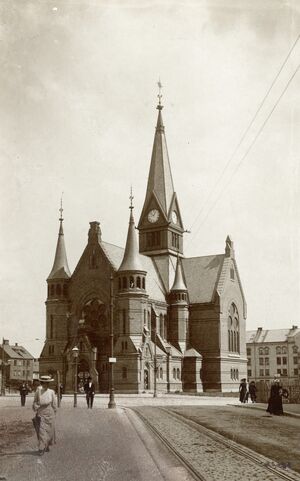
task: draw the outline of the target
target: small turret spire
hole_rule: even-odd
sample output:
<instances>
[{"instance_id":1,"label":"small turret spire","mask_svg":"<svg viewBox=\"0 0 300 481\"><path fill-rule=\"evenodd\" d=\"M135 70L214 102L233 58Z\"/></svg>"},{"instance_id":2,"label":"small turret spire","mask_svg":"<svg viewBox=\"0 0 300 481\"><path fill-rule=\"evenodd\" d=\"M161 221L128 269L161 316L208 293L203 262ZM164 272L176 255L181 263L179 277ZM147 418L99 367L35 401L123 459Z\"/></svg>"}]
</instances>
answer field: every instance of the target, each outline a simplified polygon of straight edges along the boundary
<instances>
[{"instance_id":1,"label":"small turret spire","mask_svg":"<svg viewBox=\"0 0 300 481\"><path fill-rule=\"evenodd\" d=\"M71 277L71 275L68 264L65 246L64 240L63 223L63 216L62 218L63 210L63 206L62 201L63 193L62 193L59 212L60 212L59 222L60 222L56 251L53 266L51 271L48 277L48 280L53 279L58 279L67 278Z\"/></svg>"},{"instance_id":2,"label":"small turret spire","mask_svg":"<svg viewBox=\"0 0 300 481\"><path fill-rule=\"evenodd\" d=\"M133 208L134 210L133 201L134 198L132 192L132 186L131 188L130 195L129 200L130 198L130 207L129 205L130 213L129 224L126 245L124 255L119 271L142 271L144 270L141 263L136 233L135 230L135 224L133 214Z\"/></svg>"},{"instance_id":3,"label":"small turret spire","mask_svg":"<svg viewBox=\"0 0 300 481\"><path fill-rule=\"evenodd\" d=\"M176 268L175 277L173 285L171 289L171 291L178 291L178 290L182 291L186 291L187 289L183 276L181 260L180 259L178 255L177 257L177 261Z\"/></svg>"},{"instance_id":4,"label":"small turret spire","mask_svg":"<svg viewBox=\"0 0 300 481\"><path fill-rule=\"evenodd\" d=\"M161 104L162 94L162 89L163 87L160 79L159 78L158 84L157 82L159 88L159 92L157 98L158 96L159 102L157 108L157 109L161 111L163 109L163 105Z\"/></svg>"}]
</instances>

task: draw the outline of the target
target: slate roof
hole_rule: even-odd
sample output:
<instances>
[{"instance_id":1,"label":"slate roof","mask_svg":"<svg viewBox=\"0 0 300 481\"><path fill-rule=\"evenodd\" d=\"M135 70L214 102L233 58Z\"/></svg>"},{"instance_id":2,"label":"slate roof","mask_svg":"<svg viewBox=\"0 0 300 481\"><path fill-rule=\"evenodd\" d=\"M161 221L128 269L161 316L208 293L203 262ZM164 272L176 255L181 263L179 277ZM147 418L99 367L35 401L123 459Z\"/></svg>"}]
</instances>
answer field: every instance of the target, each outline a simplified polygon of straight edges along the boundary
<instances>
[{"instance_id":1,"label":"slate roof","mask_svg":"<svg viewBox=\"0 0 300 481\"><path fill-rule=\"evenodd\" d=\"M165 302L165 298L163 286L159 278L159 276L151 259L151 258L140 254L139 255L143 269L147 272L146 279L146 291L150 298L159 301ZM106 255L112 264L117 271L123 259L124 253L124 249L109 243L101 241L101 245Z\"/></svg>"},{"instance_id":2,"label":"slate roof","mask_svg":"<svg viewBox=\"0 0 300 481\"><path fill-rule=\"evenodd\" d=\"M7 355L9 357L15 359L33 359L33 356L22 346L13 346L5 344L4 345L4 351Z\"/></svg>"},{"instance_id":3,"label":"slate roof","mask_svg":"<svg viewBox=\"0 0 300 481\"><path fill-rule=\"evenodd\" d=\"M263 330L265 329L260 330L246 331L246 343L251 343L256 342L254 343L273 342L273 343L280 342L286 342L289 336L293 336L296 334L300 333L300 328L293 329L279 329Z\"/></svg>"},{"instance_id":4,"label":"slate roof","mask_svg":"<svg viewBox=\"0 0 300 481\"><path fill-rule=\"evenodd\" d=\"M225 256L226 255L222 254L220 255L216 255L186 258L182 258L182 262L186 284L188 290L190 303L202 303L211 302L216 289L219 277Z\"/></svg>"}]
</instances>

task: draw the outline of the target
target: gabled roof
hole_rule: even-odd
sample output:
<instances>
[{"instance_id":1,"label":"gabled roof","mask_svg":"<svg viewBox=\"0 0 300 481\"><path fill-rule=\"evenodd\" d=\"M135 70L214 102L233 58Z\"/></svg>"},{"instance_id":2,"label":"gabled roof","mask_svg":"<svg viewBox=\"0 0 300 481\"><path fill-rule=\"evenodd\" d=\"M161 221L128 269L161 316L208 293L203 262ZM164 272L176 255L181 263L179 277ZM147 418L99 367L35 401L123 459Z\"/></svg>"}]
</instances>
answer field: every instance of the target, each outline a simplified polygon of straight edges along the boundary
<instances>
[{"instance_id":1,"label":"gabled roof","mask_svg":"<svg viewBox=\"0 0 300 481\"><path fill-rule=\"evenodd\" d=\"M195 358L193 357L202 358L201 354L193 348L191 348L189 349L184 352L184 356L185 358L190 357Z\"/></svg>"},{"instance_id":2,"label":"gabled roof","mask_svg":"<svg viewBox=\"0 0 300 481\"><path fill-rule=\"evenodd\" d=\"M13 346L6 344L4 344L4 351L8 357L15 359L33 359L33 356L22 346Z\"/></svg>"},{"instance_id":3,"label":"gabled roof","mask_svg":"<svg viewBox=\"0 0 300 481\"><path fill-rule=\"evenodd\" d=\"M287 342L288 338L297 334L300 333L299 327L294 329L272 329L268 330L260 329L248 331L246 333L246 343L255 343L274 342L272 343L281 342Z\"/></svg>"},{"instance_id":4,"label":"gabled roof","mask_svg":"<svg viewBox=\"0 0 300 481\"><path fill-rule=\"evenodd\" d=\"M146 291L150 298L156 300L165 302L165 298L164 289L157 272L153 264L152 260L148 257L140 254L141 265L143 271L146 271ZM105 254L115 269L118 270L120 266L124 256L124 249L109 243L101 241L101 246Z\"/></svg>"},{"instance_id":5,"label":"gabled roof","mask_svg":"<svg viewBox=\"0 0 300 481\"><path fill-rule=\"evenodd\" d=\"M215 292L225 256L222 254L220 255L204 256L200 257L182 258L182 264L184 272L185 280L188 290L190 303L204 303L212 301Z\"/></svg>"}]
</instances>

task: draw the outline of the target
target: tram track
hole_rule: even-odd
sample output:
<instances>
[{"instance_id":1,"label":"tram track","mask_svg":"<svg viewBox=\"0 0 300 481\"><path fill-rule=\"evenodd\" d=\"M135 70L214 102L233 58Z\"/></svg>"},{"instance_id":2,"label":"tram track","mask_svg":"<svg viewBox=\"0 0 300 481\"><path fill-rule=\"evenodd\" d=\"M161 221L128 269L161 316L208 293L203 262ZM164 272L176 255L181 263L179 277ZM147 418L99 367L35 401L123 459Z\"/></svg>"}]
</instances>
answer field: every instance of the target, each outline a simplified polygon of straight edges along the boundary
<instances>
[{"instance_id":1,"label":"tram track","mask_svg":"<svg viewBox=\"0 0 300 481\"><path fill-rule=\"evenodd\" d=\"M272 460L213 431L187 418L183 415L162 407L132 408L146 426L150 430L158 437L189 471L196 480L203 481L237 481L241 479L245 481L256 480L269 481L300 481L300 475L296 472L281 466Z\"/></svg>"}]
</instances>

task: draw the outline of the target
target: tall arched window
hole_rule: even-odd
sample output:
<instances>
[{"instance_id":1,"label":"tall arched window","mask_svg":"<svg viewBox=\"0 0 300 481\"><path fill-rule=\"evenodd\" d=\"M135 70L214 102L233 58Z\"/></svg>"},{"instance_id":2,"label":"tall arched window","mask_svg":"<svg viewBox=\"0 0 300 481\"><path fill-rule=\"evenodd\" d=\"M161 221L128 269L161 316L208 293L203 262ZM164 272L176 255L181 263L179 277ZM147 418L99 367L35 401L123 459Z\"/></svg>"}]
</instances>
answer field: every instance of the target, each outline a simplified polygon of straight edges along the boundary
<instances>
[{"instance_id":1,"label":"tall arched window","mask_svg":"<svg viewBox=\"0 0 300 481\"><path fill-rule=\"evenodd\" d=\"M159 319L159 333L162 338L163 338L164 334L164 321L163 314L160 314Z\"/></svg>"},{"instance_id":2,"label":"tall arched window","mask_svg":"<svg viewBox=\"0 0 300 481\"><path fill-rule=\"evenodd\" d=\"M240 350L239 331L239 316L238 311L236 306L233 302L229 307L228 320L228 346L229 352L238 352L238 354Z\"/></svg>"}]
</instances>

